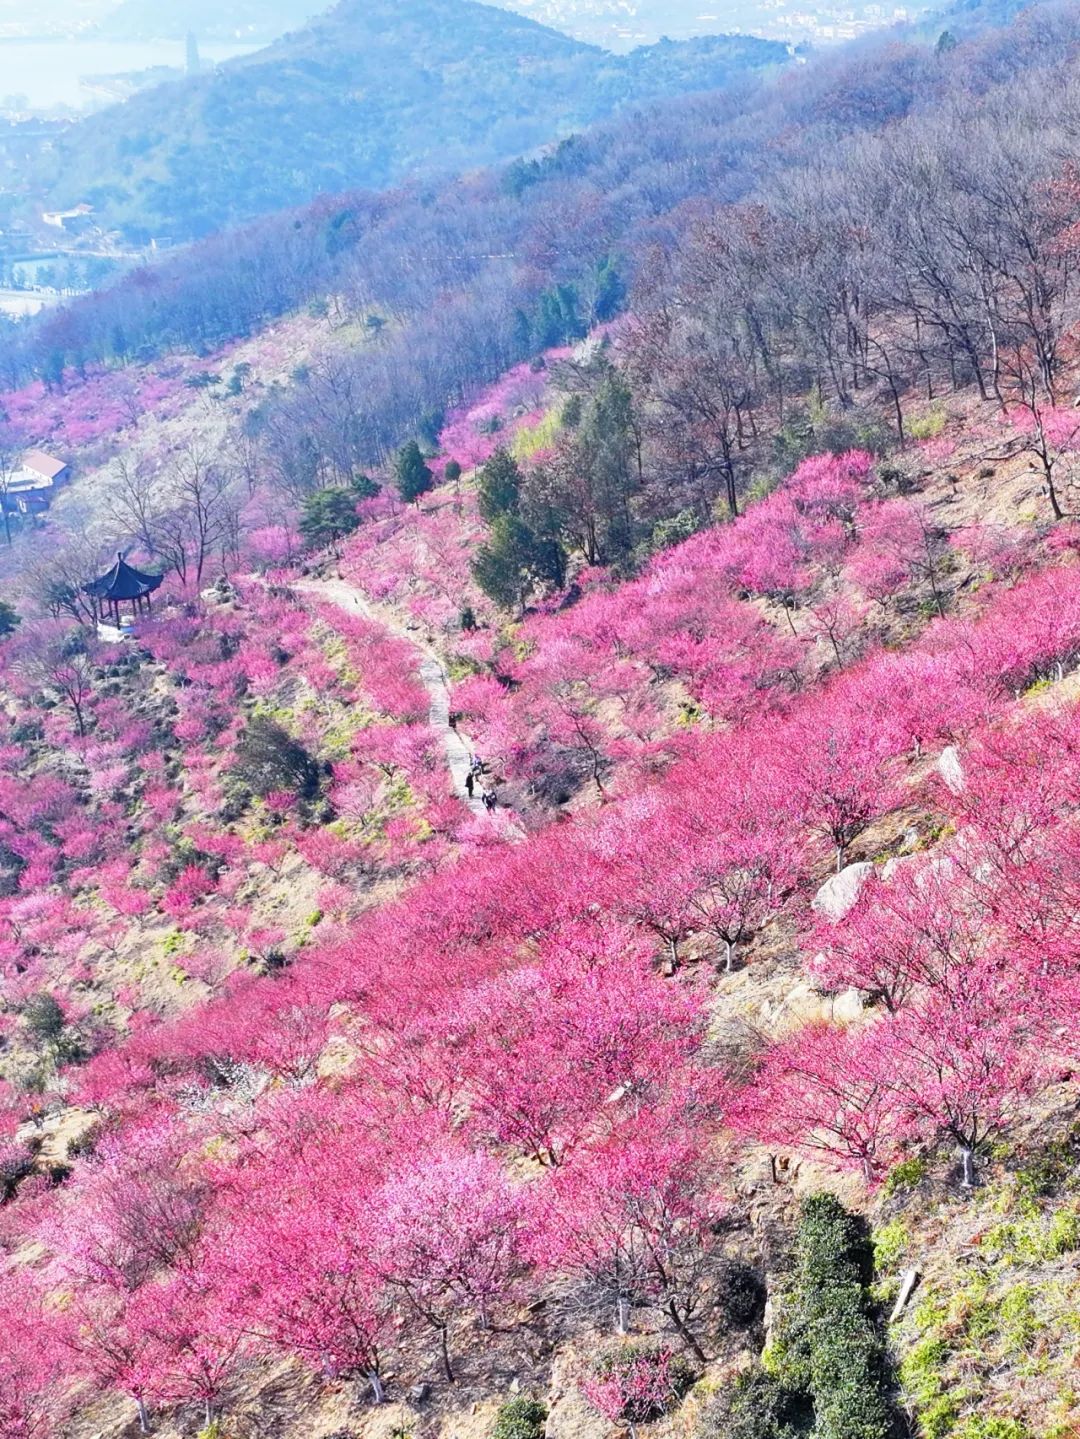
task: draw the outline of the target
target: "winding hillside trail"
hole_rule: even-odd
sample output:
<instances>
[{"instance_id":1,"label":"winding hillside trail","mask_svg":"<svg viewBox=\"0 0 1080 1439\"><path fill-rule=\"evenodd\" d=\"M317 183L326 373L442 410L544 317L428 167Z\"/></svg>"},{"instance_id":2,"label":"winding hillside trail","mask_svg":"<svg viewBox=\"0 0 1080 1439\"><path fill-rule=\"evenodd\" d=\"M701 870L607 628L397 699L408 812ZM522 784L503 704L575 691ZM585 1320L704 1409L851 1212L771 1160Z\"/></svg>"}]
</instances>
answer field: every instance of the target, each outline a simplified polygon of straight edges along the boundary
<instances>
[{"instance_id":1,"label":"winding hillside trail","mask_svg":"<svg viewBox=\"0 0 1080 1439\"><path fill-rule=\"evenodd\" d=\"M292 587L303 593L318 597L347 612L357 611L380 624L414 648L420 657L419 675L429 697L429 724L440 737L455 794L477 816L485 814L480 793L470 797L466 785L472 758L469 747L450 723L450 685L444 666L434 650L401 624L400 620L373 604L361 589L342 579L296 581Z\"/></svg>"}]
</instances>

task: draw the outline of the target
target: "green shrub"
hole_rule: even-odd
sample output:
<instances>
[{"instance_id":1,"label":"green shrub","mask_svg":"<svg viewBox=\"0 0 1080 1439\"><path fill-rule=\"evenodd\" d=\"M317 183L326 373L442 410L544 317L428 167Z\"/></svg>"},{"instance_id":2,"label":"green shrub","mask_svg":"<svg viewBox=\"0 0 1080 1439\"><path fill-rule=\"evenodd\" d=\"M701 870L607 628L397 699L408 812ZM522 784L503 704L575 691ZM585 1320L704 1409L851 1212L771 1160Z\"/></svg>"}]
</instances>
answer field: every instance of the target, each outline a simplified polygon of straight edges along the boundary
<instances>
[{"instance_id":1,"label":"green shrub","mask_svg":"<svg viewBox=\"0 0 1080 1439\"><path fill-rule=\"evenodd\" d=\"M957 1325L961 1325L965 1336L981 1345L995 1334L997 1329L997 1303L991 1298L988 1278L979 1276L971 1284L955 1293L950 1300L947 1311L949 1318L948 1331L953 1332Z\"/></svg>"},{"instance_id":2,"label":"green shrub","mask_svg":"<svg viewBox=\"0 0 1080 1439\"><path fill-rule=\"evenodd\" d=\"M755 474L750 481L743 497L744 508L761 501L774 492L781 482L781 478L778 474L765 471ZM722 521L727 516L726 507L716 518Z\"/></svg>"},{"instance_id":3,"label":"green shrub","mask_svg":"<svg viewBox=\"0 0 1080 1439\"><path fill-rule=\"evenodd\" d=\"M0 1203L5 1203L14 1197L22 1180L32 1172L34 1167L34 1157L26 1146L12 1142L0 1145Z\"/></svg>"},{"instance_id":4,"label":"green shrub","mask_svg":"<svg viewBox=\"0 0 1080 1439\"><path fill-rule=\"evenodd\" d=\"M935 438L943 432L947 418L944 410L934 409L924 416L913 417L907 421L906 427L910 437L917 440L923 440Z\"/></svg>"},{"instance_id":5,"label":"green shrub","mask_svg":"<svg viewBox=\"0 0 1080 1439\"><path fill-rule=\"evenodd\" d=\"M947 1401L942 1373L950 1352L947 1345L939 1335L932 1333L919 1341L905 1356L900 1365L900 1377L904 1392L912 1406L917 1409L920 1417L920 1431L929 1439L936 1439L940 1433L947 1433L955 1416L955 1409L951 1409L949 1423L944 1426L934 1423L931 1418L932 1411Z\"/></svg>"},{"instance_id":6,"label":"green shrub","mask_svg":"<svg viewBox=\"0 0 1080 1439\"><path fill-rule=\"evenodd\" d=\"M13 606L8 602L0 600L0 639L4 638L13 633L20 623L20 618Z\"/></svg>"},{"instance_id":7,"label":"green shrub","mask_svg":"<svg viewBox=\"0 0 1080 1439\"><path fill-rule=\"evenodd\" d=\"M1021 1357L1029 1352L1043 1326L1036 1314L1032 1287L1027 1284L1018 1284L1008 1291L997 1306L997 1323L1007 1350L1015 1357Z\"/></svg>"},{"instance_id":8,"label":"green shrub","mask_svg":"<svg viewBox=\"0 0 1080 1439\"><path fill-rule=\"evenodd\" d=\"M773 1353L774 1374L787 1390L808 1395L813 1401L818 1439L887 1439L894 1426L886 1396L884 1349L870 1311L865 1279L870 1266L869 1247L855 1219L831 1195L817 1195L803 1203L797 1240L797 1279L782 1320Z\"/></svg>"},{"instance_id":9,"label":"green shrub","mask_svg":"<svg viewBox=\"0 0 1080 1439\"><path fill-rule=\"evenodd\" d=\"M712 1399L703 1407L696 1426L694 1439L798 1439L813 1432L813 1408L807 1399L788 1390L762 1367L758 1364L739 1376L730 1387Z\"/></svg>"},{"instance_id":10,"label":"green shrub","mask_svg":"<svg viewBox=\"0 0 1080 1439\"><path fill-rule=\"evenodd\" d=\"M932 1294L926 1294L915 1308L914 1317L921 1331L921 1337L904 1356L899 1367L899 1378L904 1400L918 1415L916 1433L923 1439L949 1439L959 1414L958 1395L946 1388L946 1369L951 1351L941 1326L956 1319Z\"/></svg>"},{"instance_id":11,"label":"green shrub","mask_svg":"<svg viewBox=\"0 0 1080 1439\"><path fill-rule=\"evenodd\" d=\"M35 1039L47 1043L56 1043L61 1037L67 1024L64 1010L54 995L46 991L40 991L29 998L23 1008L23 1016L28 1029Z\"/></svg>"},{"instance_id":12,"label":"green shrub","mask_svg":"<svg viewBox=\"0 0 1080 1439\"><path fill-rule=\"evenodd\" d=\"M88 1157L94 1153L102 1135L102 1127L100 1123L94 1123L83 1133L70 1140L67 1145L66 1152L68 1158Z\"/></svg>"},{"instance_id":13,"label":"green shrub","mask_svg":"<svg viewBox=\"0 0 1080 1439\"><path fill-rule=\"evenodd\" d=\"M985 1418L973 1416L964 1421L962 1425L954 1431L954 1439L1030 1439L1029 1430L1018 1420L1000 1417L991 1417Z\"/></svg>"},{"instance_id":14,"label":"green shrub","mask_svg":"<svg viewBox=\"0 0 1080 1439\"><path fill-rule=\"evenodd\" d=\"M544 1432L548 1409L541 1401L523 1396L504 1401L498 1411L492 1433L492 1439L540 1439Z\"/></svg>"},{"instance_id":15,"label":"green shrub","mask_svg":"<svg viewBox=\"0 0 1080 1439\"><path fill-rule=\"evenodd\" d=\"M873 1233L872 1239L875 1269L880 1275L894 1269L904 1252L910 1236L903 1220L897 1219L877 1228Z\"/></svg>"},{"instance_id":16,"label":"green shrub","mask_svg":"<svg viewBox=\"0 0 1080 1439\"><path fill-rule=\"evenodd\" d=\"M918 1432L921 1439L954 1439L954 1433L958 1415L957 1404L952 1395L942 1392L920 1412L918 1419Z\"/></svg>"},{"instance_id":17,"label":"green shrub","mask_svg":"<svg viewBox=\"0 0 1080 1439\"><path fill-rule=\"evenodd\" d=\"M865 449L878 456L886 454L893 445L894 435L878 415L867 411L831 412L819 393L811 396L805 407L792 407L786 425L773 438L773 461L784 475L792 473L805 458L825 452L840 454L853 449Z\"/></svg>"},{"instance_id":18,"label":"green shrub","mask_svg":"<svg viewBox=\"0 0 1080 1439\"><path fill-rule=\"evenodd\" d=\"M883 1185L883 1191L886 1197L891 1197L896 1194L917 1187L930 1171L926 1159L914 1157L900 1162L891 1169Z\"/></svg>"},{"instance_id":19,"label":"green shrub","mask_svg":"<svg viewBox=\"0 0 1080 1439\"><path fill-rule=\"evenodd\" d=\"M541 417L535 424L521 426L515 436L511 448L514 459L520 462L531 459L540 452L550 449L554 444L562 429L562 417L560 411L554 410Z\"/></svg>"},{"instance_id":20,"label":"green shrub","mask_svg":"<svg viewBox=\"0 0 1080 1439\"><path fill-rule=\"evenodd\" d=\"M238 782L260 797L279 791L291 791L305 799L313 799L318 793L320 781L319 766L303 745L273 720L257 713L249 721L237 744L232 773Z\"/></svg>"},{"instance_id":21,"label":"green shrub","mask_svg":"<svg viewBox=\"0 0 1080 1439\"><path fill-rule=\"evenodd\" d=\"M702 528L702 523L698 514L690 509L683 509L674 515L660 521L654 526L649 544L649 553L669 548L685 541Z\"/></svg>"},{"instance_id":22,"label":"green shrub","mask_svg":"<svg viewBox=\"0 0 1080 1439\"><path fill-rule=\"evenodd\" d=\"M762 1274L753 1265L730 1258L722 1261L717 1270L714 1282L714 1293L717 1306L721 1312L720 1325L728 1332L744 1331L759 1326L763 1320L767 1301L767 1290Z\"/></svg>"},{"instance_id":23,"label":"green shrub","mask_svg":"<svg viewBox=\"0 0 1080 1439\"><path fill-rule=\"evenodd\" d=\"M1071 1130L1065 1137L1049 1144L1026 1165L1016 1172L1016 1181L1021 1193L1035 1197L1048 1195L1067 1185L1075 1174L1080 1156L1080 1126Z\"/></svg>"},{"instance_id":24,"label":"green shrub","mask_svg":"<svg viewBox=\"0 0 1080 1439\"><path fill-rule=\"evenodd\" d=\"M1049 1261L1080 1248L1080 1215L1068 1207L1051 1214L1048 1224L1043 1213L1032 1200L1021 1200L1016 1217L990 1228L982 1241L987 1251L998 1256L1007 1263L1036 1263Z\"/></svg>"},{"instance_id":25,"label":"green shrub","mask_svg":"<svg viewBox=\"0 0 1080 1439\"><path fill-rule=\"evenodd\" d=\"M1046 1237L1045 1251L1048 1258L1056 1258L1063 1254L1075 1251L1080 1248L1080 1217L1073 1210L1060 1210L1052 1214Z\"/></svg>"}]
</instances>

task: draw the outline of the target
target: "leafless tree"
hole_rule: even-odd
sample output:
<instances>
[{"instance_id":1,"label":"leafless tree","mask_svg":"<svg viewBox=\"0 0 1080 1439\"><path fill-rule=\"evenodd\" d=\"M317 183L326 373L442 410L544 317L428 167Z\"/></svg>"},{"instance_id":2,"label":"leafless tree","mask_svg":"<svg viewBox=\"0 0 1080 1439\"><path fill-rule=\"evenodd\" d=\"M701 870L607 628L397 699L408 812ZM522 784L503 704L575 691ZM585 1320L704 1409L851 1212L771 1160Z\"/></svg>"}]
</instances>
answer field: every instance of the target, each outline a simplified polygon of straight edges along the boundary
<instances>
[{"instance_id":1,"label":"leafless tree","mask_svg":"<svg viewBox=\"0 0 1080 1439\"><path fill-rule=\"evenodd\" d=\"M86 708L93 692L95 659L82 629L71 630L58 621L54 624L33 626L20 642L14 662L15 671L31 686L45 693L67 701L73 712L79 736L86 737Z\"/></svg>"}]
</instances>

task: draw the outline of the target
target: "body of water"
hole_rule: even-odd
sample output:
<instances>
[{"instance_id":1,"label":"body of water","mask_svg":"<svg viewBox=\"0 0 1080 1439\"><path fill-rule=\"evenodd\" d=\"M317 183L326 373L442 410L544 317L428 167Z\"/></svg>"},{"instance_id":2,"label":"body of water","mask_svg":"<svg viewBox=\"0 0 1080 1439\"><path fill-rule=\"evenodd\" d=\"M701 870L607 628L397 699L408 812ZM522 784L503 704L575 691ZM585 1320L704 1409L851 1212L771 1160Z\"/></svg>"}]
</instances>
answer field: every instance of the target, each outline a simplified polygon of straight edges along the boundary
<instances>
[{"instance_id":1,"label":"body of water","mask_svg":"<svg viewBox=\"0 0 1080 1439\"><path fill-rule=\"evenodd\" d=\"M101 104L107 98L86 83L87 77L120 74L145 70L155 66L168 66L182 70L185 64L185 46L182 42L160 41L139 43L81 40L32 41L0 40L0 107L7 97L24 96L31 110L44 114L60 104L82 109ZM217 63L260 47L249 45L207 45L199 47L203 60Z\"/></svg>"}]
</instances>

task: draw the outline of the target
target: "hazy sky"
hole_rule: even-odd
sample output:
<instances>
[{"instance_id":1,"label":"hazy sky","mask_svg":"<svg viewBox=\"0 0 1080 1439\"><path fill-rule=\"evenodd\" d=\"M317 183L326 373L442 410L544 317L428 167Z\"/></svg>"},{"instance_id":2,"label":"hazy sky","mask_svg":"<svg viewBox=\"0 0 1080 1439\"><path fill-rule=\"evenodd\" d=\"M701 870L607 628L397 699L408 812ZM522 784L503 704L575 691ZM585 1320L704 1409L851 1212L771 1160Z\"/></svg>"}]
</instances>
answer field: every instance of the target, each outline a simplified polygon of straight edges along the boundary
<instances>
[{"instance_id":1,"label":"hazy sky","mask_svg":"<svg viewBox=\"0 0 1080 1439\"><path fill-rule=\"evenodd\" d=\"M0 0L0 34L8 36L54 34L83 30L104 21L117 12L123 12L128 23L138 27L147 37L171 34L189 27L244 31L254 28L262 33L276 33L279 29L290 28L329 6L321 0L31 0Z\"/></svg>"}]
</instances>

